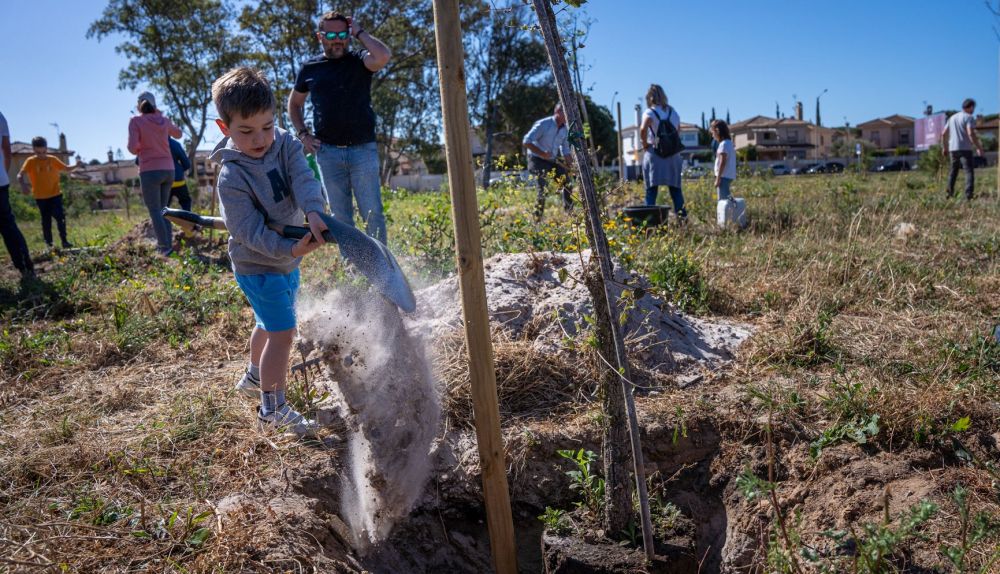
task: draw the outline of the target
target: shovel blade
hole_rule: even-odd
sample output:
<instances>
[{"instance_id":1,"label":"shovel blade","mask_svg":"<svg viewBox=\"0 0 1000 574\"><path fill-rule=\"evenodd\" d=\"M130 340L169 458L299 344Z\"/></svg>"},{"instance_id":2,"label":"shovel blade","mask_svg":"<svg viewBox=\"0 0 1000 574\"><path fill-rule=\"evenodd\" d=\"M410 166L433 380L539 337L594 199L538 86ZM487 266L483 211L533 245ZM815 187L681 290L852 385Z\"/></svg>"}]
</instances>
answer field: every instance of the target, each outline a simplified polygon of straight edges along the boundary
<instances>
[{"instance_id":1,"label":"shovel blade","mask_svg":"<svg viewBox=\"0 0 1000 574\"><path fill-rule=\"evenodd\" d=\"M392 254L384 244L354 227L343 223L328 214L320 214L339 247L343 258L350 262L366 277L379 292L408 314L416 309L415 297L405 275Z\"/></svg>"}]
</instances>

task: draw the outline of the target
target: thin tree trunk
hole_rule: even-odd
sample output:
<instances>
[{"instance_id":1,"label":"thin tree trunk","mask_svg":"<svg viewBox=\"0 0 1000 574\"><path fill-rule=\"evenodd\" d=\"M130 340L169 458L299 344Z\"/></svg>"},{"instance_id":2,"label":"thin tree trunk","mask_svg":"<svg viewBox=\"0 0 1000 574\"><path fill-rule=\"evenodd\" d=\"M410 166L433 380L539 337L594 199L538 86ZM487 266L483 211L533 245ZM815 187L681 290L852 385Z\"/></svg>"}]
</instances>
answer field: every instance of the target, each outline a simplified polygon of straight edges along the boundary
<instances>
[{"instance_id":1,"label":"thin tree trunk","mask_svg":"<svg viewBox=\"0 0 1000 574\"><path fill-rule=\"evenodd\" d=\"M620 379L616 390L623 396L624 411L604 413L609 422L627 421L627 431L606 427L605 438L606 448L624 450L630 445L620 439L623 435L629 437L640 510L644 547L647 560L651 561L655 558L654 545L637 416L633 399L632 377L624 343L618 324L610 319L618 316L618 305L609 292L606 282L613 279L613 272L607 240L602 224L586 141L571 147L579 173L579 179L585 211L587 237L594 254L600 273L591 273L588 281L595 282L594 291L600 295L594 297L595 315L606 333L610 334L613 344L601 350L603 358L614 367L600 364L601 371ZM576 98L563 52L550 0L532 0L541 29L550 63L570 129L580 129L583 120L575 103ZM610 478L620 481L619 473L606 476L606 500L605 519L609 536L617 535L628 526L617 522L623 516L631 514L631 499L624 505L622 495L629 488L619 482L609 483ZM618 402L608 406L615 409Z\"/></svg>"}]
</instances>

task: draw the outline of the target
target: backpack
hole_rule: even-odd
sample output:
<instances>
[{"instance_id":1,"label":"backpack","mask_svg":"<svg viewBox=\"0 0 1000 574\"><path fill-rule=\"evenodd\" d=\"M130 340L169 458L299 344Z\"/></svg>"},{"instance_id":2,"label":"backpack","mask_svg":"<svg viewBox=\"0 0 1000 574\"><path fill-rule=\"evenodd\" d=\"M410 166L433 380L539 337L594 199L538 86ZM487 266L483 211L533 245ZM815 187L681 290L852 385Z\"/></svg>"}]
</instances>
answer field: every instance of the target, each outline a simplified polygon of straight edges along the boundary
<instances>
[{"instance_id":1,"label":"backpack","mask_svg":"<svg viewBox=\"0 0 1000 574\"><path fill-rule=\"evenodd\" d=\"M668 105L668 112L666 120L660 117L655 108L650 108L659 121L655 136L655 142L653 148L656 154L664 158L670 157L682 151L685 147L681 141L679 134L677 130L670 120L673 111Z\"/></svg>"}]
</instances>

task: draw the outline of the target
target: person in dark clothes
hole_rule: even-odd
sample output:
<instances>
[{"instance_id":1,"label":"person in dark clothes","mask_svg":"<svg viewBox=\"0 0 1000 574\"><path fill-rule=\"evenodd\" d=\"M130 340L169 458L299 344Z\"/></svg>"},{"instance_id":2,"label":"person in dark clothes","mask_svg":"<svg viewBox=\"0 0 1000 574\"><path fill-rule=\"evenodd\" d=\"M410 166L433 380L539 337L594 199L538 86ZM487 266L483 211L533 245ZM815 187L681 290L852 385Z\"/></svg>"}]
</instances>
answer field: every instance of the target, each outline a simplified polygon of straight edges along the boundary
<instances>
[{"instance_id":1,"label":"person in dark clothes","mask_svg":"<svg viewBox=\"0 0 1000 574\"><path fill-rule=\"evenodd\" d=\"M168 201L168 207L172 200L176 197L182 210L190 211L192 206L192 202L187 183L186 176L186 172L191 169L192 165L189 158L182 145L176 139L169 138L170 149L174 164L174 182L172 186L170 198Z\"/></svg>"}]
</instances>

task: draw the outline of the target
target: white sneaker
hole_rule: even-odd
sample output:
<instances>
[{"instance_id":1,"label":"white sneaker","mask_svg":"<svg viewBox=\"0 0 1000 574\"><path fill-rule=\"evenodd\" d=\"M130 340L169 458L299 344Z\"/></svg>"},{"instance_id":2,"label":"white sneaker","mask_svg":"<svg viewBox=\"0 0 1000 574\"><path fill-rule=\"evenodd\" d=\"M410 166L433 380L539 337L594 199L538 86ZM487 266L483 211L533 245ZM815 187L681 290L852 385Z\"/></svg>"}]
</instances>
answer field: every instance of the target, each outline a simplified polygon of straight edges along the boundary
<instances>
[{"instance_id":1,"label":"white sneaker","mask_svg":"<svg viewBox=\"0 0 1000 574\"><path fill-rule=\"evenodd\" d=\"M285 403L277 408L275 411L267 415L262 415L259 406L257 411L258 417L258 421L261 426L270 426L282 432L293 434L299 437L315 437L320 427L315 421L306 418Z\"/></svg>"},{"instance_id":2,"label":"white sneaker","mask_svg":"<svg viewBox=\"0 0 1000 574\"><path fill-rule=\"evenodd\" d=\"M250 398L258 400L260 399L260 380L254 377L247 369L239 382L235 385L234 390Z\"/></svg>"}]
</instances>

